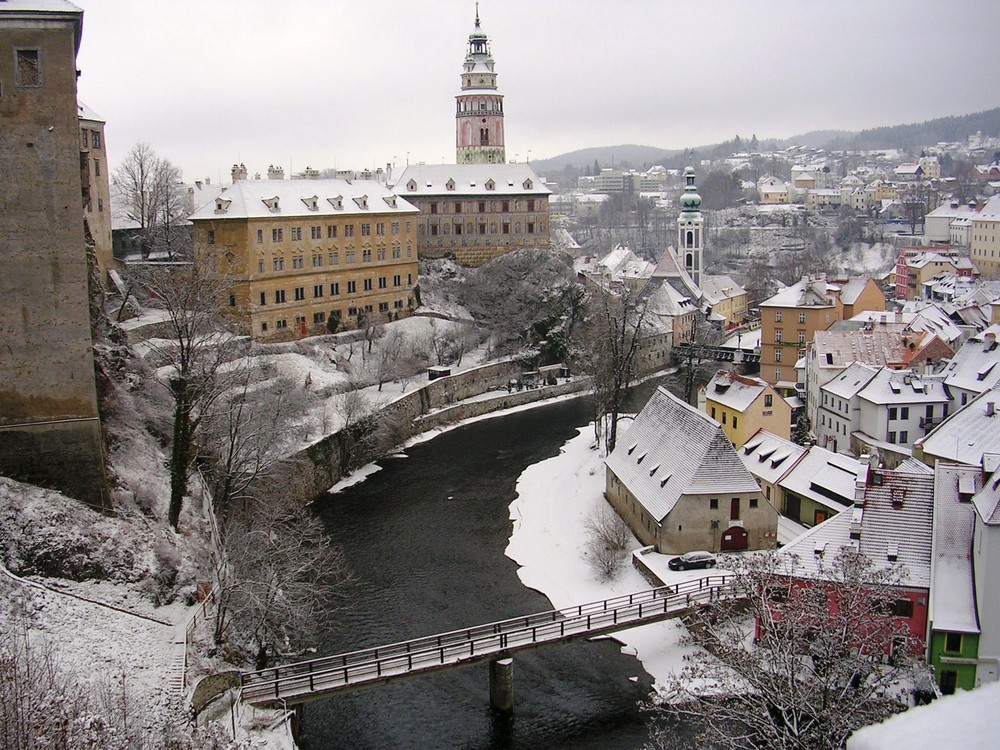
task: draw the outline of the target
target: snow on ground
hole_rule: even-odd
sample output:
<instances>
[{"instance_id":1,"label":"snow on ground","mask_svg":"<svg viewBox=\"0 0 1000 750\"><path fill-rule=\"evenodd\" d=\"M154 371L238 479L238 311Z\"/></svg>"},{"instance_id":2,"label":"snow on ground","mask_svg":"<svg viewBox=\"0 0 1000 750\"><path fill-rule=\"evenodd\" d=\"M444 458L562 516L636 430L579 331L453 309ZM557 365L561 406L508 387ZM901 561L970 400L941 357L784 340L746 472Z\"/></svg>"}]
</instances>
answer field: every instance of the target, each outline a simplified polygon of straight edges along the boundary
<instances>
[{"instance_id":1,"label":"snow on ground","mask_svg":"<svg viewBox=\"0 0 1000 750\"><path fill-rule=\"evenodd\" d=\"M965 750L991 750L997 747L995 720L996 709L1000 704L1000 683L992 683L967 692L963 691L936 700L928 705L912 708L881 723L858 730L848 739L847 750L896 750L901 747L910 750L938 750L942 748L961 748Z\"/></svg>"},{"instance_id":2,"label":"snow on ground","mask_svg":"<svg viewBox=\"0 0 1000 750\"><path fill-rule=\"evenodd\" d=\"M563 446L560 455L528 467L517 482L518 498L509 506L514 529L505 554L521 566L518 574L523 583L548 597L554 608L563 608L648 589L651 585L628 562L612 580L604 580L587 559L588 521L608 504L604 498L605 474L602 453L595 446L593 426L583 428ZM623 644L622 652L637 656L646 671L659 683L683 666L683 659L694 647L680 643L685 631L678 619L620 631L613 638ZM667 584L704 576L705 571L670 572L665 565L669 557L652 553L644 557ZM633 537L633 549L641 546Z\"/></svg>"}]
</instances>

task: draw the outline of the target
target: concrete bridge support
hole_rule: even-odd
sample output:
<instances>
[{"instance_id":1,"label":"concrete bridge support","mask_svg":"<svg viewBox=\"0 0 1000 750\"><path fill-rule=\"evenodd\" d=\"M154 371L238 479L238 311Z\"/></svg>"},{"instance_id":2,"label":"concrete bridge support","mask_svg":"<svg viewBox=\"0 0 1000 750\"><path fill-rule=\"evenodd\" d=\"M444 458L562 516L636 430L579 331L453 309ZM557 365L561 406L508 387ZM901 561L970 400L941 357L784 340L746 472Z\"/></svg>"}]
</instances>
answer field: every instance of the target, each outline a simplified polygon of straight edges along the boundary
<instances>
[{"instance_id":1,"label":"concrete bridge support","mask_svg":"<svg viewBox=\"0 0 1000 750\"><path fill-rule=\"evenodd\" d=\"M514 703L513 662L512 657L490 661L489 668L489 679L491 707L497 712L504 715L509 715L513 713Z\"/></svg>"}]
</instances>

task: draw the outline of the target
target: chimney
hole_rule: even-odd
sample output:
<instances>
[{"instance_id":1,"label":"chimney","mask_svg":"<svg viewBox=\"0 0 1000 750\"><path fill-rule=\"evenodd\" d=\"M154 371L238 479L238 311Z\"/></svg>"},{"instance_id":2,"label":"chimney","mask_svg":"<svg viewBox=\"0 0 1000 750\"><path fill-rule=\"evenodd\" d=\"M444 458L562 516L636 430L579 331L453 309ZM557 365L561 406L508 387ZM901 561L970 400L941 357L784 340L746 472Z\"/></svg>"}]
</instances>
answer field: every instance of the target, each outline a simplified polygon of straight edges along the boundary
<instances>
[{"instance_id":1,"label":"chimney","mask_svg":"<svg viewBox=\"0 0 1000 750\"><path fill-rule=\"evenodd\" d=\"M989 400L986 404L986 409L985 413L987 417L993 417L995 413L995 402Z\"/></svg>"},{"instance_id":2,"label":"chimney","mask_svg":"<svg viewBox=\"0 0 1000 750\"><path fill-rule=\"evenodd\" d=\"M267 174L269 180L284 180L284 172L283 168L279 166L269 165Z\"/></svg>"},{"instance_id":3,"label":"chimney","mask_svg":"<svg viewBox=\"0 0 1000 750\"><path fill-rule=\"evenodd\" d=\"M235 183L239 181L247 179L247 170L244 164L234 164L231 170L232 183Z\"/></svg>"}]
</instances>

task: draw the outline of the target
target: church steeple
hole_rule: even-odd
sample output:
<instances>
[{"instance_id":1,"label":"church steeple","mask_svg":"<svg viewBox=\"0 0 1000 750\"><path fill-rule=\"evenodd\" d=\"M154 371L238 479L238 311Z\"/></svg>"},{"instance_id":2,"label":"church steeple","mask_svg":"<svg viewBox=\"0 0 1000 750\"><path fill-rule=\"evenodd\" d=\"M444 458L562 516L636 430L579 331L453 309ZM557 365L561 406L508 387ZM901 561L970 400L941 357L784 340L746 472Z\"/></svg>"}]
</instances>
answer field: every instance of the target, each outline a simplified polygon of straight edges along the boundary
<instances>
[{"instance_id":1,"label":"church steeple","mask_svg":"<svg viewBox=\"0 0 1000 750\"><path fill-rule=\"evenodd\" d=\"M477 2L475 25L468 39L468 48L461 77L462 93L456 96L456 160L458 164L479 163L502 163L506 161L504 143L503 114L503 96L497 90L496 75L487 36L481 28Z\"/></svg>"},{"instance_id":2,"label":"church steeple","mask_svg":"<svg viewBox=\"0 0 1000 750\"><path fill-rule=\"evenodd\" d=\"M690 166L684 170L686 186L679 200L681 211L678 217L678 254L685 268L697 287L701 289L702 281L703 217L700 210L701 198L695 185L695 170Z\"/></svg>"}]
</instances>

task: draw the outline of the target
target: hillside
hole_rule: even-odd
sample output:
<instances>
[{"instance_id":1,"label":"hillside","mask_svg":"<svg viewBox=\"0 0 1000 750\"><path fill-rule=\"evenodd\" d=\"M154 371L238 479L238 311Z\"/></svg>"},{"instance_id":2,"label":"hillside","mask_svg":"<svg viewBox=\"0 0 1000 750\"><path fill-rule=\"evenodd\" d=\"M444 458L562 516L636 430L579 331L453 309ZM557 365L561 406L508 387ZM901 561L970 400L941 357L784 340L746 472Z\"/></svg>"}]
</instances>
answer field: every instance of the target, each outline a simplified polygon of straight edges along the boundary
<instances>
[{"instance_id":1,"label":"hillside","mask_svg":"<svg viewBox=\"0 0 1000 750\"><path fill-rule=\"evenodd\" d=\"M949 142L964 140L970 135L980 132L985 136L1000 136L1000 107L982 112L941 118L924 122L881 127L855 132L835 130L817 130L782 139L760 139L761 148L785 148L794 145L831 150L864 150L893 148L911 150L944 141ZM700 158L732 153L732 141L673 150L635 144L585 148L531 163L538 174L554 175L568 166L582 170L593 165L596 160L601 167L618 166L643 170L654 164L674 166L692 157L677 158L691 152Z\"/></svg>"}]
</instances>

